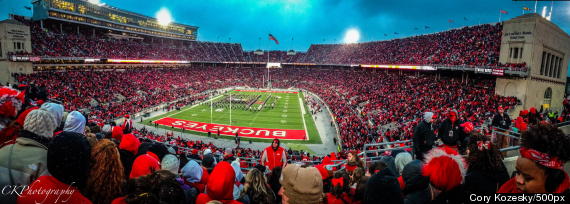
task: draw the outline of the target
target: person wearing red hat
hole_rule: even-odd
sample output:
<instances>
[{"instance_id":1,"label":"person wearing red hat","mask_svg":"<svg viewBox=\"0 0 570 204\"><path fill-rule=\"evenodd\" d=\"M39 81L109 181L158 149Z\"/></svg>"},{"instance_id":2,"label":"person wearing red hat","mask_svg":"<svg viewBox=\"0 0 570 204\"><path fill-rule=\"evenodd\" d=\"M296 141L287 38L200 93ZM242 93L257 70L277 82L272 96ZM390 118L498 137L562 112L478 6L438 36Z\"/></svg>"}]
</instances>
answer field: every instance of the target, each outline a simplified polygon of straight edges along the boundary
<instances>
[{"instance_id":1,"label":"person wearing red hat","mask_svg":"<svg viewBox=\"0 0 570 204\"><path fill-rule=\"evenodd\" d=\"M539 125L529 127L528 131L522 133L521 138L520 156L516 159L516 167L515 176L501 186L497 193L568 193L570 190L570 180L568 174L564 170L564 164L570 160L570 151L567 150L570 145L570 138L564 134L561 130L549 124L537 124Z\"/></svg>"},{"instance_id":2,"label":"person wearing red hat","mask_svg":"<svg viewBox=\"0 0 570 204\"><path fill-rule=\"evenodd\" d=\"M233 193L235 181L235 172L229 162L222 161L216 165L211 174L206 186L206 193L200 193L196 199L196 204L205 204L213 200L219 201L225 204L240 204L241 202L234 200Z\"/></svg>"},{"instance_id":3,"label":"person wearing red hat","mask_svg":"<svg viewBox=\"0 0 570 204\"><path fill-rule=\"evenodd\" d=\"M510 128L511 126L511 120L508 114L506 114L504 109L501 105L497 108L497 112L493 118L492 122L492 126L495 128L499 128L501 129L497 129L498 134L496 134L496 140L495 142L499 148L503 148L509 145L507 144L508 139L505 135Z\"/></svg>"},{"instance_id":4,"label":"person wearing red hat","mask_svg":"<svg viewBox=\"0 0 570 204\"><path fill-rule=\"evenodd\" d=\"M280 147L280 142L278 139L274 139L271 146L267 147L263 152L261 159L261 164L265 166L271 170L276 167L278 166L284 168L287 162L287 156L284 148Z\"/></svg>"},{"instance_id":5,"label":"person wearing red hat","mask_svg":"<svg viewBox=\"0 0 570 204\"><path fill-rule=\"evenodd\" d=\"M457 112L453 110L448 113L448 118L443 121L440 125L438 129L438 138L442 141L444 145L448 146L456 150L463 149L464 144L465 136L464 132L460 130L460 126L463 122L458 118Z\"/></svg>"},{"instance_id":6,"label":"person wearing red hat","mask_svg":"<svg viewBox=\"0 0 570 204\"><path fill-rule=\"evenodd\" d=\"M425 156L424 165L422 169L422 175L428 177L430 183L429 187L432 203L462 203L463 197L463 193L459 187L463 183L467 169L467 165L464 158L451 148L437 148L430 150Z\"/></svg>"}]
</instances>

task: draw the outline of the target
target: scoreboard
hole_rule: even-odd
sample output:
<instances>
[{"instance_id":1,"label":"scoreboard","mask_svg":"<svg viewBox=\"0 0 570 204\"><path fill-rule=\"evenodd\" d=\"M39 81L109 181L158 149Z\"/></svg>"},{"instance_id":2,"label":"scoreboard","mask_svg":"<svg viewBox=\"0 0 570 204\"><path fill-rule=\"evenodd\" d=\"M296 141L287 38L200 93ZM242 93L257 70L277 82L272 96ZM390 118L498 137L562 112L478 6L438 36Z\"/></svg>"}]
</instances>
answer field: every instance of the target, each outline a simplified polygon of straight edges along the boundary
<instances>
[{"instance_id":1,"label":"scoreboard","mask_svg":"<svg viewBox=\"0 0 570 204\"><path fill-rule=\"evenodd\" d=\"M33 20L38 20L51 19L100 27L120 31L152 36L186 40L196 40L198 27L174 23L164 26L160 25L155 18L150 17L120 9L105 5L98 5L82 0L35 0L33 3Z\"/></svg>"}]
</instances>

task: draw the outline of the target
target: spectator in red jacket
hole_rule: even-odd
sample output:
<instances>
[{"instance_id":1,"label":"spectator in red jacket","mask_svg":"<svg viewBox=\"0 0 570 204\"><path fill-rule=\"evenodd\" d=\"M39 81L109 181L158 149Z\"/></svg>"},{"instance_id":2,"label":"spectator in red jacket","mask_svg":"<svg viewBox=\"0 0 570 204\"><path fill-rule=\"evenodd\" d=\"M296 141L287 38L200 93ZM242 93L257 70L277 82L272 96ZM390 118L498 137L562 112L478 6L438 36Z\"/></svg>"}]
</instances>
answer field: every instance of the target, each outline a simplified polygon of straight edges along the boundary
<instances>
[{"instance_id":1,"label":"spectator in red jacket","mask_svg":"<svg viewBox=\"0 0 570 204\"><path fill-rule=\"evenodd\" d=\"M261 158L261 161L262 165L266 166L271 170L276 167L280 167L284 168L287 162L287 156L284 148L280 147L280 142L278 139L274 139L271 146L270 146L265 149Z\"/></svg>"}]
</instances>

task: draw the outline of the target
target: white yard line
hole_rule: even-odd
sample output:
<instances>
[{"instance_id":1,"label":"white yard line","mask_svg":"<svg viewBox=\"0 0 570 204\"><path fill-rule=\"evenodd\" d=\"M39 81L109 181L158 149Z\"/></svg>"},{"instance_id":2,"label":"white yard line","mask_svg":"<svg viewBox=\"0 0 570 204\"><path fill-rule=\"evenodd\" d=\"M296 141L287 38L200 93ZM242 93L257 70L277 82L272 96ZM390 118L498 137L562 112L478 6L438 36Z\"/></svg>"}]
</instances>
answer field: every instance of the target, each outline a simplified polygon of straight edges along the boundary
<instances>
[{"instance_id":1,"label":"white yard line","mask_svg":"<svg viewBox=\"0 0 570 204\"><path fill-rule=\"evenodd\" d=\"M209 100L199 103L196 104L179 112L170 114L159 119L158 120L165 118L167 118L174 115L181 113L182 113L191 109L204 103L206 103L212 100L214 100L218 98L223 96L223 94L219 95Z\"/></svg>"},{"instance_id":2,"label":"white yard line","mask_svg":"<svg viewBox=\"0 0 570 204\"><path fill-rule=\"evenodd\" d=\"M307 139L308 141L310 137L309 136L307 129L306 122L304 116L306 112L304 106L303 99L302 101L301 95L302 94L298 93L298 98L301 109L301 116L303 123L304 129L306 133L307 137Z\"/></svg>"}]
</instances>

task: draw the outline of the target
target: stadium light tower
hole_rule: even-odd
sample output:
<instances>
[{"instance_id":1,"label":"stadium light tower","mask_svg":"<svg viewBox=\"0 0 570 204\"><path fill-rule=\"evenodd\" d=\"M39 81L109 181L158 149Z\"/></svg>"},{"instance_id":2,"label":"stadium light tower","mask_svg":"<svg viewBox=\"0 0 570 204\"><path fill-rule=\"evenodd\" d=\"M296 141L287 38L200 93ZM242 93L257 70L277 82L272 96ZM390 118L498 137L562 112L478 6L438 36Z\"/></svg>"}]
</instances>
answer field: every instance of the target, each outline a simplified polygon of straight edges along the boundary
<instances>
[{"instance_id":1,"label":"stadium light tower","mask_svg":"<svg viewBox=\"0 0 570 204\"><path fill-rule=\"evenodd\" d=\"M105 4L103 3L101 3L100 0L88 0L88 2L96 5L101 6Z\"/></svg>"},{"instance_id":2,"label":"stadium light tower","mask_svg":"<svg viewBox=\"0 0 570 204\"><path fill-rule=\"evenodd\" d=\"M166 26L170 24L173 20L169 10L165 8L161 8L156 14L156 18L158 22L158 24L163 25L161 26Z\"/></svg>"},{"instance_id":3,"label":"stadium light tower","mask_svg":"<svg viewBox=\"0 0 570 204\"><path fill-rule=\"evenodd\" d=\"M344 43L350 44L351 43L357 43L360 37L360 33L357 29L353 28L350 29L345 32Z\"/></svg>"}]
</instances>

